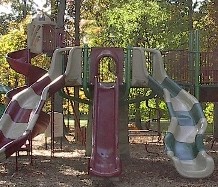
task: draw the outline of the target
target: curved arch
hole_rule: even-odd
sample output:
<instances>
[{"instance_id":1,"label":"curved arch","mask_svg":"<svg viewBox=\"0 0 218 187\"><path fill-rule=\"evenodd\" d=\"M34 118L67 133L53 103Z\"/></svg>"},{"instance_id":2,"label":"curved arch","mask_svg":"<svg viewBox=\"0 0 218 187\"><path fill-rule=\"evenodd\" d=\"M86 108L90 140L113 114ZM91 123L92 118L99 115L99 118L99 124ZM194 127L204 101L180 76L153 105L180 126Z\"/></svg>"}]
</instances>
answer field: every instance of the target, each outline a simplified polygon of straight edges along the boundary
<instances>
[{"instance_id":1,"label":"curved arch","mask_svg":"<svg viewBox=\"0 0 218 187\"><path fill-rule=\"evenodd\" d=\"M99 68L99 64L101 59L105 57L108 57L113 59L116 64L116 75L118 79L118 83L121 84L122 84L123 80L123 68L124 56L124 52L122 48L92 48L91 54L90 57L90 83L93 84L94 84L95 75L96 76L98 76Z\"/></svg>"}]
</instances>

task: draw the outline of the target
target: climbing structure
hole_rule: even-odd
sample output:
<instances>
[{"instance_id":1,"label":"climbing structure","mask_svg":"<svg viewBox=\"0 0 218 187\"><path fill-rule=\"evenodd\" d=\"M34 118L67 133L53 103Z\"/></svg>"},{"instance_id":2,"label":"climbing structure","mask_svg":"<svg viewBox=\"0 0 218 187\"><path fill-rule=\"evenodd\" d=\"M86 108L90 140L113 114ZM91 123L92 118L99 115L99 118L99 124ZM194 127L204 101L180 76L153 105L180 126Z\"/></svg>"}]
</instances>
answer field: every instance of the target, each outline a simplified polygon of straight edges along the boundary
<instances>
[{"instance_id":1,"label":"climbing structure","mask_svg":"<svg viewBox=\"0 0 218 187\"><path fill-rule=\"evenodd\" d=\"M13 94L7 108L0 121L0 161L3 161L17 151L27 140L32 138L42 131L48 123L43 117L44 126L38 126L43 113L42 111L45 101L55 93L65 86L82 87L87 98L92 105L92 113L88 133L90 137L87 142L90 152L89 173L94 176L101 177L116 177L120 175L122 169L120 155L128 154L128 112L122 109L128 99L130 87L138 87L136 88L146 87L151 88L154 93L165 100L170 114L171 122L167 133L165 139L167 154L172 160L178 172L185 177L200 178L209 176L214 171L214 161L206 152L203 145L203 135L206 129L207 123L200 105L197 99L179 86L176 82L169 78L164 68L161 54L158 50L135 47L121 48L113 47L111 48L107 47L89 48L88 46L59 48L52 52L54 45L46 46L53 55L51 64L47 73L38 68L34 68L26 63L21 62L29 60L28 56L24 56L26 50L9 53L7 59L13 68L30 77L37 70L39 77L30 79L29 85L27 85ZM33 22L30 28L31 32L34 33L28 44L29 48L28 54L33 57L35 53L45 52L46 48L43 47L44 37L41 22ZM148 52L152 58L152 72L148 71L146 64L147 60L146 55ZM101 68L102 63L106 64L109 74L105 74L104 69L106 68ZM45 32L52 32L52 29L45 29ZM67 60L63 62L63 57L67 56ZM53 28L54 24L50 24L49 28ZM44 21L48 22L42 17Z\"/></svg>"}]
</instances>

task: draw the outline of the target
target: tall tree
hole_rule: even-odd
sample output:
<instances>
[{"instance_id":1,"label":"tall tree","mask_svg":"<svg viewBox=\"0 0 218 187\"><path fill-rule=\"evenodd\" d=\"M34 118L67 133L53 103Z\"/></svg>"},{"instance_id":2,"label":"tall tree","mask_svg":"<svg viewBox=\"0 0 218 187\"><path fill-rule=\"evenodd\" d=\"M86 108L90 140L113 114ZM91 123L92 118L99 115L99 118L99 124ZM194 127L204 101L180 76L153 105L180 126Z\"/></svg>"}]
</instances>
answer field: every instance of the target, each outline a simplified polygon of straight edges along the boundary
<instances>
[{"instance_id":1,"label":"tall tree","mask_svg":"<svg viewBox=\"0 0 218 187\"><path fill-rule=\"evenodd\" d=\"M35 4L33 0L10 0L12 12L15 17L16 20L19 21L25 18L28 14L32 14L36 13L36 11L34 7L34 3Z\"/></svg>"},{"instance_id":2,"label":"tall tree","mask_svg":"<svg viewBox=\"0 0 218 187\"><path fill-rule=\"evenodd\" d=\"M7 13L1 12L0 15L0 35L2 34L6 34L9 30L8 31L11 22L20 22L28 16L26 15L31 15L36 13L35 4L36 3L32 0L2 0L0 3L6 4L6 5L10 6L11 12Z\"/></svg>"},{"instance_id":3,"label":"tall tree","mask_svg":"<svg viewBox=\"0 0 218 187\"><path fill-rule=\"evenodd\" d=\"M201 49L205 51L213 51L218 49L218 44L217 46L218 40L218 2L215 0L209 0L211 1L205 0L202 4L197 15L199 21L195 24L197 29L198 28L201 32Z\"/></svg>"},{"instance_id":4,"label":"tall tree","mask_svg":"<svg viewBox=\"0 0 218 187\"><path fill-rule=\"evenodd\" d=\"M107 1L94 1L90 2L82 7L86 9L81 12L87 12L82 16L88 16L95 20L97 25L101 28L98 36L97 34L95 43L101 44L108 40L112 40L117 43L115 45L125 46L129 44L132 45L142 45L148 47L157 47L161 49L166 48L179 48L188 46L188 20L187 22L188 13L181 11L186 7L182 4L178 6L172 3L165 1L149 0L151 1L142 0L128 1L124 1L116 3L113 1L108 2Z\"/></svg>"}]
</instances>

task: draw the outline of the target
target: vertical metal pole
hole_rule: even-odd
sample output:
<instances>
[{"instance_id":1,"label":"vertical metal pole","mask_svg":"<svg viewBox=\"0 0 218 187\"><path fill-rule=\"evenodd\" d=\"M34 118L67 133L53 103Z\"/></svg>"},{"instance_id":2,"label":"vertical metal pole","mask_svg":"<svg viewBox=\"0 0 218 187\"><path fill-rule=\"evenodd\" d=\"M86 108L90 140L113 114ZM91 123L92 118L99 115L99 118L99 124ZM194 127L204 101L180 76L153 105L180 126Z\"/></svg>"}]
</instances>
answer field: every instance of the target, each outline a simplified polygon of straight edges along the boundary
<instances>
[{"instance_id":1,"label":"vertical metal pole","mask_svg":"<svg viewBox=\"0 0 218 187\"><path fill-rule=\"evenodd\" d=\"M214 114L213 127L213 139L211 147L212 150L214 143L218 141L218 124L217 126L218 118L218 102L215 102L214 105L214 112L213 116Z\"/></svg>"},{"instance_id":2,"label":"vertical metal pole","mask_svg":"<svg viewBox=\"0 0 218 187\"><path fill-rule=\"evenodd\" d=\"M26 53L27 57L27 63L30 64L31 64L31 58L30 49L27 49L27 55ZM28 77L25 77L25 81L26 85L30 86Z\"/></svg>"},{"instance_id":3,"label":"vertical metal pole","mask_svg":"<svg viewBox=\"0 0 218 187\"><path fill-rule=\"evenodd\" d=\"M54 157L54 95L52 95L51 98L51 118L50 122L51 128L51 157Z\"/></svg>"},{"instance_id":4,"label":"vertical metal pole","mask_svg":"<svg viewBox=\"0 0 218 187\"><path fill-rule=\"evenodd\" d=\"M192 84L194 84L194 79L193 75L195 71L194 64L194 60L193 56L194 58L194 54L193 50L194 52L193 45L193 31L190 31L189 34L189 57L190 73Z\"/></svg>"},{"instance_id":5,"label":"vertical metal pole","mask_svg":"<svg viewBox=\"0 0 218 187\"><path fill-rule=\"evenodd\" d=\"M81 0L75 0L75 23L74 21L75 25L74 24L75 28L75 46L80 46L80 30L79 26L80 20L80 12ZM75 129L75 140L77 141L79 140L78 133L77 134L76 130L80 128L77 127L80 127L80 122L79 107L79 103L77 102L74 103L75 109L75 117L76 115L78 120L75 120L74 118ZM79 87L74 87L74 96L77 98L79 98Z\"/></svg>"},{"instance_id":6,"label":"vertical metal pole","mask_svg":"<svg viewBox=\"0 0 218 187\"><path fill-rule=\"evenodd\" d=\"M199 39L199 31L197 30L194 31L195 47L195 96L199 101L200 82L199 84L200 68L200 54Z\"/></svg>"},{"instance_id":7,"label":"vertical metal pole","mask_svg":"<svg viewBox=\"0 0 218 187\"><path fill-rule=\"evenodd\" d=\"M123 99L126 99L128 97L130 88L131 74L131 56L132 48L129 46L128 45L127 52L127 56L125 62L125 86L126 84L125 89L125 93L123 97Z\"/></svg>"},{"instance_id":8,"label":"vertical metal pole","mask_svg":"<svg viewBox=\"0 0 218 187\"><path fill-rule=\"evenodd\" d=\"M16 159L16 173L18 170L18 161L19 151L16 151L16 157L15 155Z\"/></svg>"},{"instance_id":9,"label":"vertical metal pole","mask_svg":"<svg viewBox=\"0 0 218 187\"><path fill-rule=\"evenodd\" d=\"M88 89L87 80L88 82L88 70L87 72L88 68L88 45L84 45L83 56L84 64L83 68L84 72L83 77L83 86L84 92L87 98L90 98L91 97L89 92Z\"/></svg>"},{"instance_id":10,"label":"vertical metal pole","mask_svg":"<svg viewBox=\"0 0 218 187\"><path fill-rule=\"evenodd\" d=\"M26 148L29 148L27 149L29 152L30 155L29 156L30 156L30 164L33 165L33 154L32 154L33 153L33 148L32 148L32 145L33 145L32 143L33 143L32 140L34 138L32 137L32 133L30 134L30 138L28 138L29 139L29 147ZM27 146L28 146L28 145ZM29 150L28 149L29 149Z\"/></svg>"},{"instance_id":11,"label":"vertical metal pole","mask_svg":"<svg viewBox=\"0 0 218 187\"><path fill-rule=\"evenodd\" d=\"M218 104L216 101L214 104L214 127L213 136L217 141L218 139L218 130L217 126L218 118Z\"/></svg>"},{"instance_id":12,"label":"vertical metal pole","mask_svg":"<svg viewBox=\"0 0 218 187\"><path fill-rule=\"evenodd\" d=\"M68 131L70 128L70 101L71 100L67 99L67 123Z\"/></svg>"},{"instance_id":13,"label":"vertical metal pole","mask_svg":"<svg viewBox=\"0 0 218 187\"><path fill-rule=\"evenodd\" d=\"M189 41L189 53L190 51L189 55L190 59L189 57L190 69L191 67L190 73L192 84L195 84L196 83L194 77L195 76L191 76L196 72L195 68L194 59L195 52L194 54L194 41L193 34L194 36L193 31L193 12L194 14L193 6L193 2L192 0L188 0L187 2L188 8L188 25L190 34ZM193 93L195 93L195 89L194 88Z\"/></svg>"}]
</instances>

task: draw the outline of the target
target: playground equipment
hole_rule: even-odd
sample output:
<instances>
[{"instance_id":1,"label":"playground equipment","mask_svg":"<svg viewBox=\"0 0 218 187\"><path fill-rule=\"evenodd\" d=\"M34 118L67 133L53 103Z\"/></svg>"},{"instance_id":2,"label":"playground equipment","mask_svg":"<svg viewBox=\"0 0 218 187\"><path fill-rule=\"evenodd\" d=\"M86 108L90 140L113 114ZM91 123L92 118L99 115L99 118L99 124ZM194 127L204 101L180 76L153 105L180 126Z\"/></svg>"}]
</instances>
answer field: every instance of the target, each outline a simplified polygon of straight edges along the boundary
<instances>
[{"instance_id":1,"label":"playground equipment","mask_svg":"<svg viewBox=\"0 0 218 187\"><path fill-rule=\"evenodd\" d=\"M54 38L56 33L55 34L56 28L56 23L52 21L51 20L49 17L44 14L39 14L32 20L31 24L28 24L27 32L28 30L27 37L28 35L27 43L27 47L30 51L31 52L36 54L45 53L51 53L55 48L55 42Z\"/></svg>"},{"instance_id":2,"label":"playground equipment","mask_svg":"<svg viewBox=\"0 0 218 187\"><path fill-rule=\"evenodd\" d=\"M177 170L180 174L186 177L194 178L198 178L205 177L209 175L213 172L214 168L214 162L212 158L205 152L203 145L203 134L207 126L207 123L201 108L200 104L197 99L181 88L170 79L169 79L164 70L163 65L162 58L160 52L152 51L157 55L154 55L153 77L159 84L162 88L164 94L164 98L167 104L168 109L171 117L171 122L167 133L165 139L165 143L167 151L168 156L172 159Z\"/></svg>"},{"instance_id":3,"label":"playground equipment","mask_svg":"<svg viewBox=\"0 0 218 187\"><path fill-rule=\"evenodd\" d=\"M55 92L61 88L60 80L54 80L60 75L61 67L59 67L60 63L56 62L61 59L60 58L61 49L55 52L54 55L53 62L49 72L44 75L33 84L14 95L9 103L0 123L1 125L1 146L0 157L2 161L7 158L16 151L18 151L23 144L29 139L31 139L40 133L44 132L47 127L50 119L49 115L41 111L45 101L49 95ZM8 55L8 61L16 63L13 55L17 53L13 53Z\"/></svg>"},{"instance_id":4,"label":"playground equipment","mask_svg":"<svg viewBox=\"0 0 218 187\"><path fill-rule=\"evenodd\" d=\"M168 107L171 117L171 123L167 134L165 140L168 156L172 159L177 170L180 174L186 177L200 178L209 176L213 172L214 166L213 160L205 151L203 147L203 134L206 128L207 124L198 100L181 88L167 76L166 72L164 69L161 55L159 51L151 49L147 49L146 51L152 53L153 57L153 73L151 77L143 64L145 63L145 49L139 48L132 48L132 73L131 86L143 87L148 86L161 97L164 97ZM96 164L95 170L98 166L98 175L103 176L109 176L108 172L101 168L100 165L105 168L108 163L113 163L114 164L114 170L110 174L114 176L113 173L119 172L119 159L117 159L115 149L108 149L107 143L108 144L116 146L116 138L114 138L112 142L106 135L108 133L99 127L99 131L95 131L99 125L98 121L94 120L93 125L93 136L92 153L90 161L90 172L93 168L92 163ZM100 59L106 56L114 57L115 61L121 60L118 62L122 64L122 56L117 55L107 48L102 48L100 52L90 57L91 60L94 56L96 60L94 64L99 64ZM105 138L104 139L105 145L99 144L95 142L99 134L103 134ZM116 107L110 109L104 108L100 105L97 112L94 110L94 116L99 115L102 110L116 110ZM90 81L97 75L98 71L94 69L91 73ZM118 77L122 74L119 68L123 66L117 66L116 72ZM128 70L124 72L127 77L125 80L128 80ZM125 87L128 89L130 85L126 83ZM93 67L98 67L98 65L90 66L90 70ZM129 60L128 59L125 67L129 67L128 64ZM113 158L110 155L113 150ZM108 98L102 96L100 98ZM116 132L115 128L112 132ZM93 174L97 174L96 170ZM117 79L122 81L122 78ZM97 107L94 103L94 108ZM87 82L85 81L85 87ZM113 162L110 159L114 159Z\"/></svg>"},{"instance_id":5,"label":"playground equipment","mask_svg":"<svg viewBox=\"0 0 218 187\"><path fill-rule=\"evenodd\" d=\"M121 116L126 112L122 110L123 105L128 99L129 91L131 87L148 87L165 100L171 117L171 122L165 138L165 142L167 154L172 160L178 172L184 177L201 178L209 176L214 171L214 161L206 152L203 145L203 136L207 123L198 100L186 91L178 86L173 80L168 77L164 68L161 54L158 50L135 47L126 49L115 47L103 47L89 48L88 46L80 47L69 47L56 49L53 54L51 64L48 72L25 62L27 62L38 53L47 50L42 46L44 39L37 43L31 42L35 45L30 51L26 49L9 53L7 59L13 69L25 75L29 78L29 84L21 89L18 89L9 94L11 99L0 121L0 160L1 162L8 158L29 140L31 142L32 138L44 131L49 123L49 116L45 113L42 110L46 100L65 86L77 86L82 87L86 96L92 104L92 129L87 132L91 136L91 141L86 143L91 150L91 154L89 162L89 174L93 176L104 177L118 177L122 171L120 153L128 151L128 123ZM101 65L103 60L109 61L108 68L110 70L112 79L105 79L104 72L101 71ZM153 58L152 63L152 74L149 73L146 66L146 53L150 53ZM44 31L41 31L35 34L40 40ZM63 56L68 56L66 65L63 65ZM36 29L43 28L40 21L39 26L34 22ZM54 46L49 46L49 52L51 52ZM31 76L32 74L39 75L35 77ZM30 40L35 41L34 37Z\"/></svg>"},{"instance_id":6,"label":"playground equipment","mask_svg":"<svg viewBox=\"0 0 218 187\"><path fill-rule=\"evenodd\" d=\"M118 85L115 81L115 85L111 86L104 84L99 82L98 78L96 76L95 81L94 102L94 114L92 142L92 154L90 159L89 168L89 172L91 175L108 177L119 176L121 172L121 162L119 157L118 140L118 100L119 90ZM106 105L109 109L103 109ZM107 131L109 133L103 133Z\"/></svg>"},{"instance_id":7,"label":"playground equipment","mask_svg":"<svg viewBox=\"0 0 218 187\"><path fill-rule=\"evenodd\" d=\"M214 129L213 134L213 139L211 149L215 141L216 143L218 139L217 120L217 110L218 94L214 94L218 92L218 64L216 59L218 55L217 51L205 52L200 51L199 48L198 36L196 36L194 40L197 44L191 46L189 50L172 50L163 52L164 60L164 64L168 74L176 82L184 88L194 94L196 98L198 98L199 102L203 103L204 102L209 102L214 103L214 117L213 124ZM198 35L196 32L194 35Z\"/></svg>"},{"instance_id":8,"label":"playground equipment","mask_svg":"<svg viewBox=\"0 0 218 187\"><path fill-rule=\"evenodd\" d=\"M181 88L168 77L164 69L161 55L158 50L133 47L132 49L126 49L133 54L127 55L130 59L127 58L125 66L125 75L128 78L123 78L123 70L124 52L122 48L92 48L92 51L87 55L89 48L73 47L75 48L62 48L55 50L52 60L51 66L48 72L33 84L14 96L9 104L7 109L0 122L2 140L0 152L2 161L7 158L30 137L34 137L34 127L37 127L36 123L43 105L46 99L66 85L79 85L83 86L88 97L93 98L93 103L92 146L92 152L89 165L89 174L102 177L115 177L120 175L121 169L121 164L119 156L118 131L118 116L119 100L124 99L128 92L130 86L141 87L149 86L155 93L164 98L167 104L171 118L171 122L165 138L165 143L168 156L172 159L175 166L178 172L185 177L200 178L209 176L214 171L214 161L205 151L203 145L203 134L206 128L207 124L198 100ZM103 82L99 77L99 64L101 59L106 57L113 58L116 64L115 73L116 77L114 82ZM153 55L153 72L151 77L143 64L146 62L145 54L146 51ZM67 66L64 71L62 68L61 59L63 51L69 51ZM123 94L119 94L119 91L122 86L125 88ZM90 63L89 66L86 58L90 56ZM127 81L130 76L129 84L123 80ZM130 61L132 64L132 72L131 70ZM85 73L90 73L88 77ZM13 112L16 108L16 114ZM127 72L131 72L131 76ZM82 58L82 52L84 59Z\"/></svg>"}]
</instances>

